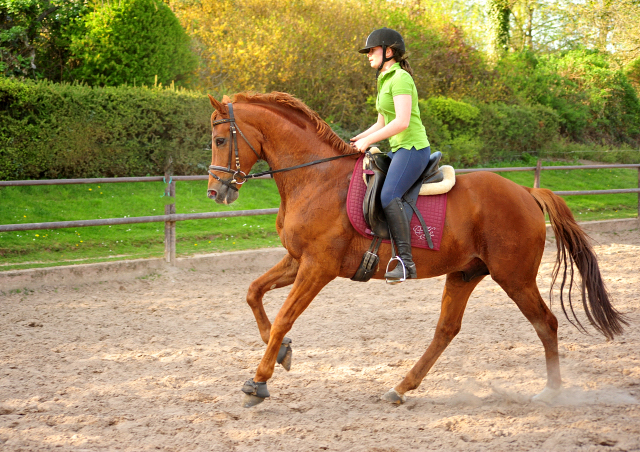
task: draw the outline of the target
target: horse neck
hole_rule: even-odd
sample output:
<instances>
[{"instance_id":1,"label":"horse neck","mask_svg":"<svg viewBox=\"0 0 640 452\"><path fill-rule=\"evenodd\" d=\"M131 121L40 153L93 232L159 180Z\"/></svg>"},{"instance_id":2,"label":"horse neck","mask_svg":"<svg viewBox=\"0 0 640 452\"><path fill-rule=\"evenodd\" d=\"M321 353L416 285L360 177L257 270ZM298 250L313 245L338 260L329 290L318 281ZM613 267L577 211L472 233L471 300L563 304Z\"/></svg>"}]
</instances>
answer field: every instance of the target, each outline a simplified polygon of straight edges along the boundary
<instances>
[{"instance_id":1,"label":"horse neck","mask_svg":"<svg viewBox=\"0 0 640 452\"><path fill-rule=\"evenodd\" d=\"M275 108L263 107L254 117L256 121L252 124L263 134L262 152L273 171L308 163L330 157L342 155L341 151L337 149L318 135L315 124L297 112L284 112ZM304 187L330 184L341 179L353 170L353 158L346 158L274 174L274 179L279 189L282 198L297 194L304 196Z\"/></svg>"}]
</instances>

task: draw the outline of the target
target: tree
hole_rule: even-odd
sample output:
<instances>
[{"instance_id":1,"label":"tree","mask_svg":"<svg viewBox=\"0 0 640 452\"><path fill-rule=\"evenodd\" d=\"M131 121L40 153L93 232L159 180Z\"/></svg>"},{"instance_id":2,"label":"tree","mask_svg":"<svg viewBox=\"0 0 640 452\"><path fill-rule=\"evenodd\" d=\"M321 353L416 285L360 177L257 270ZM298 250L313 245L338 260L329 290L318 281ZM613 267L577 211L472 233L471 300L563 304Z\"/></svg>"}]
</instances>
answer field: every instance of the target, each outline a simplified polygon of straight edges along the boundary
<instances>
[{"instance_id":1,"label":"tree","mask_svg":"<svg viewBox=\"0 0 640 452\"><path fill-rule=\"evenodd\" d=\"M489 0L488 5L488 17L490 33L490 38L489 51L490 59L495 60L499 59L509 47L510 29L510 22L511 8L508 0Z\"/></svg>"},{"instance_id":2,"label":"tree","mask_svg":"<svg viewBox=\"0 0 640 452\"><path fill-rule=\"evenodd\" d=\"M0 74L32 78L47 78L60 81L66 71L69 54L68 49L70 42L69 34L72 32L75 21L89 11L85 0L0 0Z\"/></svg>"},{"instance_id":3,"label":"tree","mask_svg":"<svg viewBox=\"0 0 640 452\"><path fill-rule=\"evenodd\" d=\"M640 25L640 0L585 0L581 1L569 0L511 0L511 48L516 51L531 50L546 52L564 51L579 48L593 49L615 55L621 65L640 57L640 34L636 31Z\"/></svg>"},{"instance_id":4,"label":"tree","mask_svg":"<svg viewBox=\"0 0 640 452\"><path fill-rule=\"evenodd\" d=\"M96 7L95 11L86 16L83 23L84 33L77 35L71 43L71 48L77 68L72 73L73 78L92 85L105 86L114 86L122 84L141 84L152 85L157 82L167 84L173 81L183 85L198 63L197 58L190 48L191 42L171 9L160 0L121 0Z\"/></svg>"}]
</instances>

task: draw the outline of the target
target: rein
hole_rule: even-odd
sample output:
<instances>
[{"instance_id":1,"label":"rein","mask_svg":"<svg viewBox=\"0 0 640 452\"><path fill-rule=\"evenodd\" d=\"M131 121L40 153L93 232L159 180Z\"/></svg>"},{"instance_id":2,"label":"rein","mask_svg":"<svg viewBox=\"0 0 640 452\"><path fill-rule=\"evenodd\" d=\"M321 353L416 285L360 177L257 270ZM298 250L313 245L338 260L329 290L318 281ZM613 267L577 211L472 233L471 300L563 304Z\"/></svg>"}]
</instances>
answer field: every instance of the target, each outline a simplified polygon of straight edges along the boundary
<instances>
[{"instance_id":1,"label":"rein","mask_svg":"<svg viewBox=\"0 0 640 452\"><path fill-rule=\"evenodd\" d=\"M211 165L209 167L208 174L221 183L231 189L238 191L238 187L250 179L256 178L267 175L271 175L282 172L289 171L334 160L341 158L360 154L357 152L330 157L290 167L274 170L270 170L258 173L248 175L241 170L240 165L237 132L241 136L254 153L259 160L266 160L262 158L241 131L236 123L233 111L233 107L231 103L227 105L229 112L229 118L212 121L212 139L214 126L226 123L230 123L230 132L229 155L227 167ZM211 171L219 171L232 174L231 179L221 179ZM231 170L231 162L235 152L235 170Z\"/></svg>"}]
</instances>

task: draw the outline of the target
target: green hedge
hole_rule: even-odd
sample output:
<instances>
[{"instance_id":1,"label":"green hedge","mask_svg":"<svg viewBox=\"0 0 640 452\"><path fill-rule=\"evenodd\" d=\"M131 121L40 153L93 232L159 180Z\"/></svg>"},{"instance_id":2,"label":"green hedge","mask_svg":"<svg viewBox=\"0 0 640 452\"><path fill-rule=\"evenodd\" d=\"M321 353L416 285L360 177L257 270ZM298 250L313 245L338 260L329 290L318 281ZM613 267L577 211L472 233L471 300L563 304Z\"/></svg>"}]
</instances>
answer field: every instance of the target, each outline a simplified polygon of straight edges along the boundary
<instances>
[{"instance_id":1,"label":"green hedge","mask_svg":"<svg viewBox=\"0 0 640 452\"><path fill-rule=\"evenodd\" d=\"M444 162L467 166L490 160L518 158L524 154L538 154L551 148L560 137L560 126L558 114L551 108L539 105L527 105L496 103L475 105L443 97L435 97L420 101L421 116L433 149L443 151Z\"/></svg>"},{"instance_id":2,"label":"green hedge","mask_svg":"<svg viewBox=\"0 0 640 452\"><path fill-rule=\"evenodd\" d=\"M499 103L480 105L479 117L480 137L483 142L482 156L483 160L508 159L515 155L519 157L525 153L537 155L542 151L548 150L560 137L560 126L558 114L551 108L540 105L510 105Z\"/></svg>"},{"instance_id":3,"label":"green hedge","mask_svg":"<svg viewBox=\"0 0 640 452\"><path fill-rule=\"evenodd\" d=\"M0 77L0 180L161 175L171 156L174 174L205 174L210 157L210 116L212 109L206 96L195 92L167 88L123 87L92 88L84 85L56 84L48 82L21 81Z\"/></svg>"},{"instance_id":4,"label":"green hedge","mask_svg":"<svg viewBox=\"0 0 640 452\"><path fill-rule=\"evenodd\" d=\"M83 85L56 84L47 82L20 81L0 77L0 180L160 175L164 173L169 157L173 159L173 172L180 175L205 174L210 158L210 116L212 109L206 96L192 91L141 87L121 87L93 88ZM514 159L526 154L536 155L549 151L556 152L561 139L561 120L557 111L542 105L491 103L473 104L445 97L434 97L420 101L421 113L433 150L443 151L444 162L460 166L469 166L497 159ZM349 131L337 130L345 139L354 134ZM340 123L331 124L339 129Z\"/></svg>"}]
</instances>

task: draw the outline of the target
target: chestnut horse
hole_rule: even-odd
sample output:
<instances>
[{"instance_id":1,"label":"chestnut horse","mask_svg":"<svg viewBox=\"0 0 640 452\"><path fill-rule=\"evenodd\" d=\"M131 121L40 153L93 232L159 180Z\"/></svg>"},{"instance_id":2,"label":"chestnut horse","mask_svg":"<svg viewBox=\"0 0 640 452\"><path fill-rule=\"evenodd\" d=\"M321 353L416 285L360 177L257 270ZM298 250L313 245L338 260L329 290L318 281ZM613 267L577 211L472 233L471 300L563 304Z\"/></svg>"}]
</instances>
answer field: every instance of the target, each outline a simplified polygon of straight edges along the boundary
<instances>
[{"instance_id":1,"label":"chestnut horse","mask_svg":"<svg viewBox=\"0 0 640 452\"><path fill-rule=\"evenodd\" d=\"M277 231L287 254L281 261L250 285L246 299L254 314L261 338L268 345L254 377L243 386L246 408L259 403L269 396L266 383L272 376L276 360L288 369L290 362L290 341L284 336L323 287L337 277L352 278L371 242L356 232L348 219L346 208L347 191L356 159L353 148L340 139L319 116L300 101L288 94L275 92L270 94L236 94L232 102L227 96L220 102L209 96L215 111L212 116L212 165L209 172L208 196L219 203L230 204L238 198L238 190L250 168L261 158L269 163L281 197L276 223ZM435 362L459 331L469 296L485 275L490 275L516 304L533 326L544 347L547 371L547 386L534 399L550 402L561 390L556 318L542 299L535 282L545 243L545 211L549 217L555 234L558 252L553 281L562 273L561 306L569 321L583 329L570 304L575 265L580 273L582 302L588 321L609 340L622 331L625 318L612 307L592 248L564 201L549 190L523 187L490 172L476 172L459 176L448 197L443 235L439 251L413 249L419 279L446 275L440 315L432 341L422 356L401 382L382 397L389 402L403 403L406 392L417 388ZM267 291L289 285L293 286L272 324L266 314L261 300ZM383 244L380 250L381 261L386 262L391 256L390 245ZM568 304L563 300L562 293L567 282L569 286ZM374 277L382 280L385 268L381 265ZM569 316L565 303L573 315Z\"/></svg>"}]
</instances>

